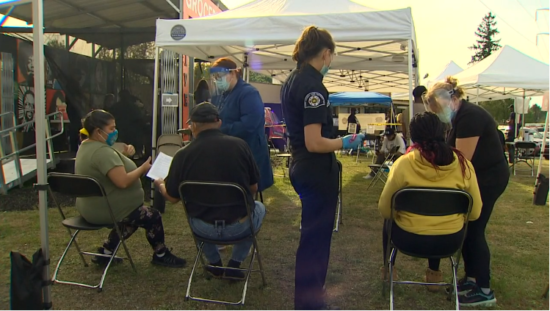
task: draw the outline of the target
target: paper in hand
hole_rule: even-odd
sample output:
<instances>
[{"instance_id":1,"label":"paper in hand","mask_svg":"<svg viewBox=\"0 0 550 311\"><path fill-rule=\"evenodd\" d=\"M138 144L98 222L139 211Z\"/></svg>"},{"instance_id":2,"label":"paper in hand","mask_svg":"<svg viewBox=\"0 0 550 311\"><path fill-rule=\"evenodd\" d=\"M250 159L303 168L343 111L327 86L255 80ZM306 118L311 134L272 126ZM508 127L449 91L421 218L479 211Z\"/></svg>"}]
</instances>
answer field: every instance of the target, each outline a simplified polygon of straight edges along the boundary
<instances>
[{"instance_id":1,"label":"paper in hand","mask_svg":"<svg viewBox=\"0 0 550 311\"><path fill-rule=\"evenodd\" d=\"M173 158L161 152L157 156L149 171L146 176L154 180L160 179L164 179L168 176L170 166Z\"/></svg>"}]
</instances>

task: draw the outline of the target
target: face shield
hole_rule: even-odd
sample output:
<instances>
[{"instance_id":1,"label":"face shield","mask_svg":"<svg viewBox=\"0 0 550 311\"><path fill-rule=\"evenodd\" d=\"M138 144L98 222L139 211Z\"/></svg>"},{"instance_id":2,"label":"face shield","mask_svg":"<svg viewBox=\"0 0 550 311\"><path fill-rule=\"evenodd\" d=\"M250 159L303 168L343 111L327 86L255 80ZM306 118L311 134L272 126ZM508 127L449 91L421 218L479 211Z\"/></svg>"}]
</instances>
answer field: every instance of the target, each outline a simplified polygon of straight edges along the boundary
<instances>
[{"instance_id":1,"label":"face shield","mask_svg":"<svg viewBox=\"0 0 550 311\"><path fill-rule=\"evenodd\" d=\"M454 102L452 97L455 93L455 90L438 89L434 91L428 97L428 93L422 94L422 100L424 104L426 110L434 113L438 116L443 123L450 123L456 114Z\"/></svg>"},{"instance_id":2,"label":"face shield","mask_svg":"<svg viewBox=\"0 0 550 311\"><path fill-rule=\"evenodd\" d=\"M230 74L232 71L236 71L236 69L229 69L222 67L211 67L210 70L211 98L220 95L229 90L230 84Z\"/></svg>"}]
</instances>

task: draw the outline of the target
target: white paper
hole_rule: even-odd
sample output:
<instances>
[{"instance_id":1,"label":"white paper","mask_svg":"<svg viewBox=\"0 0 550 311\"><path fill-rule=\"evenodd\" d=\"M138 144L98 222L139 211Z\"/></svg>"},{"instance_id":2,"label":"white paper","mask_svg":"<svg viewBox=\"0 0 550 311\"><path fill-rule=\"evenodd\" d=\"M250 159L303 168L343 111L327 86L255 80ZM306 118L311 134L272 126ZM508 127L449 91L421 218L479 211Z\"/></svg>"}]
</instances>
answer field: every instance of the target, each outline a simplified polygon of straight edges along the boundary
<instances>
[{"instance_id":1,"label":"white paper","mask_svg":"<svg viewBox=\"0 0 550 311\"><path fill-rule=\"evenodd\" d=\"M171 157L161 152L157 156L152 166L146 176L154 180L160 179L164 179L167 177L173 157Z\"/></svg>"}]
</instances>

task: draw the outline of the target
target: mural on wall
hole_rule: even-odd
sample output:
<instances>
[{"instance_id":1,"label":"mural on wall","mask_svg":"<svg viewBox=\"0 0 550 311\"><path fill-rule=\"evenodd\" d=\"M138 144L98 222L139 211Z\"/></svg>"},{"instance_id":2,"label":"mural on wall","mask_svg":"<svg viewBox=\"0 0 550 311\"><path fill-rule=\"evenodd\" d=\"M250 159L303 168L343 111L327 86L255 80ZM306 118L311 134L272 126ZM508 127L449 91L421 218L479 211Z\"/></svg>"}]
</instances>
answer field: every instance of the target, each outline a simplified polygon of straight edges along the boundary
<instances>
[{"instance_id":1,"label":"mural on wall","mask_svg":"<svg viewBox=\"0 0 550 311\"><path fill-rule=\"evenodd\" d=\"M17 107L19 124L34 120L35 104L35 100L34 87L19 85L19 93L17 101ZM22 128L22 132L29 132L34 130L34 123L29 123Z\"/></svg>"},{"instance_id":2,"label":"mural on wall","mask_svg":"<svg viewBox=\"0 0 550 311\"><path fill-rule=\"evenodd\" d=\"M48 89L46 91L46 114L51 114L57 112L62 112L62 116L63 120L68 120L67 110L67 106L64 92L60 90ZM60 119L60 116L56 115L55 119Z\"/></svg>"}]
</instances>

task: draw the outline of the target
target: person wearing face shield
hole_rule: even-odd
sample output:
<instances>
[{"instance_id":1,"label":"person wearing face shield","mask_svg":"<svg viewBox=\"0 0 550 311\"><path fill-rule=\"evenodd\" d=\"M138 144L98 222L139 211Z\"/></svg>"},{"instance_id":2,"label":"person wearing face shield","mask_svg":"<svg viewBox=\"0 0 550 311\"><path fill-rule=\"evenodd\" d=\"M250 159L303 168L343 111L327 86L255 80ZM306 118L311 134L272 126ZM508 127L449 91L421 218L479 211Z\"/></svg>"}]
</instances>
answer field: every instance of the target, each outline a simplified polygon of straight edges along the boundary
<instances>
[{"instance_id":1,"label":"person wearing face shield","mask_svg":"<svg viewBox=\"0 0 550 311\"><path fill-rule=\"evenodd\" d=\"M488 307L496 304L496 299L494 293L490 288L490 253L485 234L485 230L496 201L506 189L510 175L508 166L503 152L496 122L486 110L463 99L465 93L457 84L457 80L449 76L445 82L435 83L423 97L426 109L435 113L442 121L450 126L447 138L447 142L464 154L465 158L471 161L476 173L483 206L479 219L469 222L466 238L462 250L466 276L459 281L459 295L460 306L477 306Z\"/></svg>"},{"instance_id":2,"label":"person wearing face shield","mask_svg":"<svg viewBox=\"0 0 550 311\"><path fill-rule=\"evenodd\" d=\"M214 105L218 107L220 119L223 121L220 129L224 134L240 138L246 142L250 148L260 172L260 179L258 183L258 190L260 193L274 184L273 174L267 142L265 134L265 118L264 105L258 90L253 86L245 82L241 77L241 72L237 67L236 63L228 58L221 58L212 64L210 71L213 92L212 101Z\"/></svg>"},{"instance_id":3,"label":"person wearing face shield","mask_svg":"<svg viewBox=\"0 0 550 311\"><path fill-rule=\"evenodd\" d=\"M289 135L292 158L290 169L290 178L292 185L299 196L302 204L301 235L296 257L295 278L295 310L314 310L327 309L324 286L329 262L331 241L338 197L339 177L339 169L334 151L342 149L357 149L364 139L364 134L354 134L333 140L333 121L331 108L328 99L328 91L323 84L323 78L328 73L335 51L335 44L330 33L326 30L311 26L305 29L295 45L292 57L297 63L297 68L293 70L283 85L281 92L281 101Z\"/></svg>"}]
</instances>

